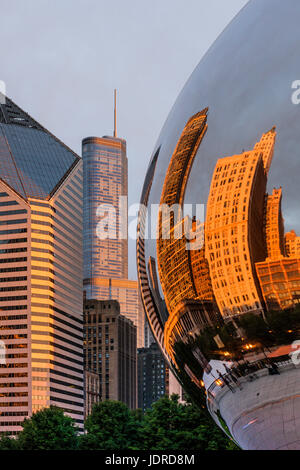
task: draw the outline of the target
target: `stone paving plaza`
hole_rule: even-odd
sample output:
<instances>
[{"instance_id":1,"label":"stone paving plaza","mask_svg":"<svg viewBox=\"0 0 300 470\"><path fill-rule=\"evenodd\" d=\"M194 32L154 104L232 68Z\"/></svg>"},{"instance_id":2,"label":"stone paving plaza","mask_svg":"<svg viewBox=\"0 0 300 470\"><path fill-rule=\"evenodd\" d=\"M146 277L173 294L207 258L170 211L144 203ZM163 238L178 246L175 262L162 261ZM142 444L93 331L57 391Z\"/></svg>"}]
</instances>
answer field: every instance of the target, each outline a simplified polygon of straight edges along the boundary
<instances>
[{"instance_id":1,"label":"stone paving plaza","mask_svg":"<svg viewBox=\"0 0 300 470\"><path fill-rule=\"evenodd\" d=\"M215 398L208 401L208 406L213 415L219 409L222 417L225 421L234 439L239 442L243 449L252 450L300 450L300 369L290 363L279 367L280 375L268 375L267 368L255 373L257 378L251 382L244 378L239 381L243 389L235 388L235 394L226 387L222 388L218 387L214 390Z\"/></svg>"}]
</instances>

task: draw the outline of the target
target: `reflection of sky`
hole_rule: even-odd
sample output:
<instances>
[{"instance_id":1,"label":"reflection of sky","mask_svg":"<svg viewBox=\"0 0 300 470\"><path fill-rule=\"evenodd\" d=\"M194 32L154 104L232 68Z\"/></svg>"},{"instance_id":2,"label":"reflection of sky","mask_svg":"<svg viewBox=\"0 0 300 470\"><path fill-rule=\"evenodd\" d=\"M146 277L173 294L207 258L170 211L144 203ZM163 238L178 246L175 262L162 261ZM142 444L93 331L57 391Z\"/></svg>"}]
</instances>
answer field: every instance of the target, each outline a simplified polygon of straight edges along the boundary
<instances>
[{"instance_id":1,"label":"reflection of sky","mask_svg":"<svg viewBox=\"0 0 300 470\"><path fill-rule=\"evenodd\" d=\"M188 183L185 202L206 203L211 179L217 159L252 149L261 136L276 124L277 130L277 137L274 155L268 179L268 193L272 192L273 187L283 187L283 211L286 232L294 228L300 236L300 221L298 203L298 182L300 171L300 134L299 129L300 107L291 103L292 81L300 79L299 58L300 30L298 22L300 15L300 0L252 0L233 21L212 47L195 70L179 96L164 126L156 146L162 145L149 202L158 203L160 197L164 176L176 143L187 121L192 115L209 105L208 130L198 151ZM147 242L148 254L155 255L156 247L155 242Z\"/></svg>"}]
</instances>

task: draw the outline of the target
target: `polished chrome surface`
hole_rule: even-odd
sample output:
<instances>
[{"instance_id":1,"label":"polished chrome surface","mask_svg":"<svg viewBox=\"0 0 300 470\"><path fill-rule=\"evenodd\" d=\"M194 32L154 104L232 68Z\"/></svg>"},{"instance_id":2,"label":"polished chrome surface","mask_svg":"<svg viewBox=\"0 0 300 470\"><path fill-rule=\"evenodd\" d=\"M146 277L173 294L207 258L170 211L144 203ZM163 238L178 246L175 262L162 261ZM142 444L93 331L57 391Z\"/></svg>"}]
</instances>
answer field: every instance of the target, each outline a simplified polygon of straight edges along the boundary
<instances>
[{"instance_id":1,"label":"polished chrome surface","mask_svg":"<svg viewBox=\"0 0 300 470\"><path fill-rule=\"evenodd\" d=\"M146 222L147 210L141 210L138 227L137 254L138 275L143 303L155 337L187 392L201 405L205 403L216 423L244 449L300 449L300 373L297 349L300 336L300 219L298 184L300 169L300 92L299 51L300 39L300 4L298 0L251 0L223 32L201 61L184 87L171 111L158 139L149 165L140 202L148 208L148 226ZM158 205L177 205L167 227L162 214L149 213L152 208ZM195 245L188 240L190 233L197 234ZM185 237L177 237L176 231L182 229ZM205 216L201 212L201 205L205 205Z\"/></svg>"}]
</instances>

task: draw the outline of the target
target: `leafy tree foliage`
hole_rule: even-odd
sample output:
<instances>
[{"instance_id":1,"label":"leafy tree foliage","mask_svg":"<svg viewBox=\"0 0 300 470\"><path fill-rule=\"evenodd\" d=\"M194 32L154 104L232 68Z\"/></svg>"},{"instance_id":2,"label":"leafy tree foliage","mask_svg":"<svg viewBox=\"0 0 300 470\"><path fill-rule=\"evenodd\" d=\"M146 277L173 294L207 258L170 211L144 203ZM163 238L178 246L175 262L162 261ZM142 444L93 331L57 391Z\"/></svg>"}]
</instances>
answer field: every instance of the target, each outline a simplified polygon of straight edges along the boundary
<instances>
[{"instance_id":1,"label":"leafy tree foliage","mask_svg":"<svg viewBox=\"0 0 300 470\"><path fill-rule=\"evenodd\" d=\"M140 425L141 415L136 412L131 412L127 406L122 402L108 400L94 405L91 415L87 419L85 425L87 433L80 437L80 449L115 450L138 449L138 445L137 436Z\"/></svg>"},{"instance_id":2,"label":"leafy tree foliage","mask_svg":"<svg viewBox=\"0 0 300 470\"><path fill-rule=\"evenodd\" d=\"M7 433L5 434L3 434L0 438L0 451L5 450L16 450L18 449L17 442L14 438L9 437L9 434Z\"/></svg>"},{"instance_id":3,"label":"leafy tree foliage","mask_svg":"<svg viewBox=\"0 0 300 470\"><path fill-rule=\"evenodd\" d=\"M31 418L24 420L22 432L18 436L16 445L22 450L64 450L68 449L72 450L77 448L78 439L77 436L77 429L72 419L64 414L63 410L55 406L51 406L33 414Z\"/></svg>"},{"instance_id":4,"label":"leafy tree foliage","mask_svg":"<svg viewBox=\"0 0 300 470\"><path fill-rule=\"evenodd\" d=\"M218 428L204 410L190 403L185 404L179 403L178 395L174 395L170 398L164 397L158 401L143 415L141 410L130 410L125 404L115 401L105 401L94 405L91 415L87 419L85 425L85 434L79 434L74 422L71 418L65 415L62 410L54 406L38 411L31 418L24 420L23 429L15 439L4 434L0 439L0 450L72 450L76 449L87 450L210 450L236 449L235 445Z\"/></svg>"},{"instance_id":5,"label":"leafy tree foliage","mask_svg":"<svg viewBox=\"0 0 300 470\"><path fill-rule=\"evenodd\" d=\"M192 404L182 404L178 402L178 396L174 394L171 398L163 397L152 406L145 414L140 431L140 449L147 450L219 450L228 448L229 440L219 429L202 409Z\"/></svg>"}]
</instances>

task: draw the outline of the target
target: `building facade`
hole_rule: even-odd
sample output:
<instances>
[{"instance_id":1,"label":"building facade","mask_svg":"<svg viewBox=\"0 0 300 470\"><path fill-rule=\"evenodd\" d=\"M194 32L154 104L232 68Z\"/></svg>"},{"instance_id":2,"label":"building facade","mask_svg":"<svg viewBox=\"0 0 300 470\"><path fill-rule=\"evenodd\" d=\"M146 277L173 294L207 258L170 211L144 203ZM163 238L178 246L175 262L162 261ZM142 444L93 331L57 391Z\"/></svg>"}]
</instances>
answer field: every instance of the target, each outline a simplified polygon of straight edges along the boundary
<instances>
[{"instance_id":1,"label":"building facade","mask_svg":"<svg viewBox=\"0 0 300 470\"><path fill-rule=\"evenodd\" d=\"M142 348L138 349L138 407L144 412L152 406L152 404L166 394L167 366L162 354L157 344L153 343L147 348Z\"/></svg>"},{"instance_id":2,"label":"building facade","mask_svg":"<svg viewBox=\"0 0 300 470\"><path fill-rule=\"evenodd\" d=\"M144 346L143 339L144 317L137 281L128 280L128 229L127 210L128 188L128 166L126 152L126 140L106 136L101 138L95 137L90 137L83 139L82 146L84 177L84 239L83 243L84 261L84 290L87 299L96 299L100 300L115 299L120 303L121 314L133 321L137 328L138 347Z\"/></svg>"},{"instance_id":3,"label":"building facade","mask_svg":"<svg viewBox=\"0 0 300 470\"><path fill-rule=\"evenodd\" d=\"M84 272L85 289L87 294L87 298L98 298L98 288L94 280L111 278L126 279L128 275L128 253L127 220L128 174L126 150L126 141L113 137L89 137L82 140L82 150L84 173L84 257L85 261ZM99 236L99 223L106 213L108 217L108 228L106 229L111 231L105 239Z\"/></svg>"},{"instance_id":4,"label":"building facade","mask_svg":"<svg viewBox=\"0 0 300 470\"><path fill-rule=\"evenodd\" d=\"M99 374L85 369L84 372L84 415L85 419L91 414L94 404L101 402L100 389L100 378Z\"/></svg>"},{"instance_id":5,"label":"building facade","mask_svg":"<svg viewBox=\"0 0 300 470\"><path fill-rule=\"evenodd\" d=\"M68 148L10 100L6 98L0 105L0 305L0 339L5 345L5 360L0 363L0 430L12 435L20 431L23 419L40 409L52 405L58 406L75 419L79 426L83 428L83 354L82 277L82 160Z\"/></svg>"},{"instance_id":6,"label":"building facade","mask_svg":"<svg viewBox=\"0 0 300 470\"><path fill-rule=\"evenodd\" d=\"M132 321L120 314L120 307L118 302L114 300L99 301L99 300L90 299L84 301L84 362L86 371L98 374L100 383L99 392L101 400L116 400L121 401L126 404L132 409L136 409L137 379L136 375L137 357L136 328Z\"/></svg>"}]
</instances>

